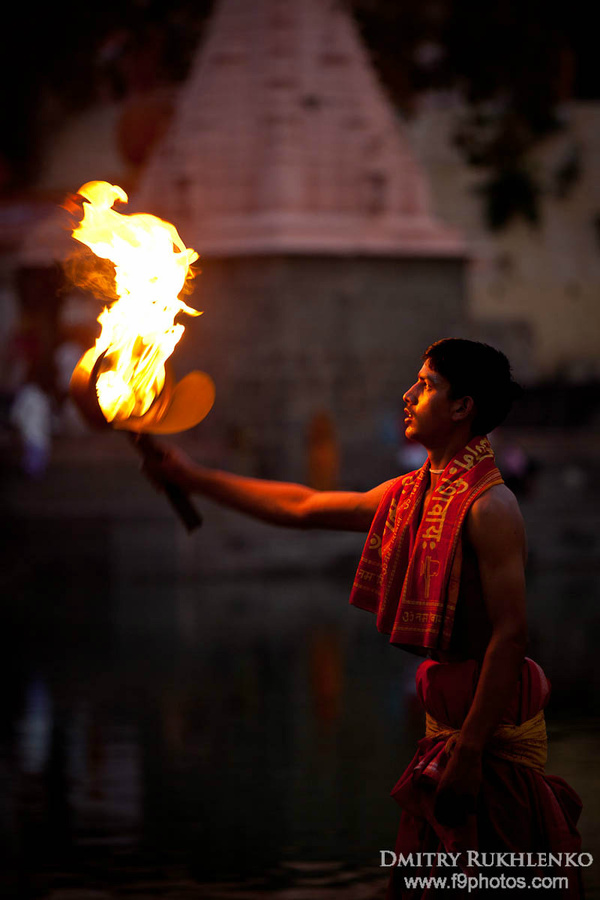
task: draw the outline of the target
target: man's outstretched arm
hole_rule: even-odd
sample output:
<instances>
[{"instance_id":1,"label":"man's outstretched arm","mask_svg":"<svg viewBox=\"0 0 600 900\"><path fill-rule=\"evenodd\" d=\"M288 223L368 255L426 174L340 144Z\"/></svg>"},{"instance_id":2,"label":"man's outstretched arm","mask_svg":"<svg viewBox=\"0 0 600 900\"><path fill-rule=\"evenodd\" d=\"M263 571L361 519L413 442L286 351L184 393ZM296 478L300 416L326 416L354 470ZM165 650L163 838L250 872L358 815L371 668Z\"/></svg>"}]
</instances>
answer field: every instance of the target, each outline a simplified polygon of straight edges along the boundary
<instances>
[{"instance_id":1,"label":"man's outstretched arm","mask_svg":"<svg viewBox=\"0 0 600 900\"><path fill-rule=\"evenodd\" d=\"M450 825L462 807L473 803L481 778L481 758L485 745L499 723L516 687L527 644L525 581L524 569L526 549L525 530L516 499L506 487L501 486L491 489L474 503L467 520L467 535L477 555L484 601L492 628L491 638L486 649L474 698L439 786L436 815L443 822ZM456 799L463 798L464 804Z\"/></svg>"},{"instance_id":2,"label":"man's outstretched arm","mask_svg":"<svg viewBox=\"0 0 600 900\"><path fill-rule=\"evenodd\" d=\"M386 482L367 492L331 491L318 491L300 484L270 481L245 477L199 465L176 447L163 447L164 456L160 462L145 462L144 470L152 482L160 488L160 482L169 481L179 485L187 492L201 494L221 504L271 523L289 527L334 529L354 531L368 531L375 512L384 493L391 482Z\"/></svg>"}]
</instances>

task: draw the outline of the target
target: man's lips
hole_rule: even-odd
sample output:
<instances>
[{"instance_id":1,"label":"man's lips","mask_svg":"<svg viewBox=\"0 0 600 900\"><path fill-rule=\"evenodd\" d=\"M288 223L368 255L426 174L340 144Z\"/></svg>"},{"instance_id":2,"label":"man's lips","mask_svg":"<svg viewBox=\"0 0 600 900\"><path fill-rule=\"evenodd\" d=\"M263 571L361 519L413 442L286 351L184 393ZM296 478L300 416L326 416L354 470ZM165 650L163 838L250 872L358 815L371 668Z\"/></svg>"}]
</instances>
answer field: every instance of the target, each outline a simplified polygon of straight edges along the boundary
<instances>
[{"instance_id":1,"label":"man's lips","mask_svg":"<svg viewBox=\"0 0 600 900\"><path fill-rule=\"evenodd\" d=\"M408 420L412 419L412 416L410 412L406 409L404 409L404 417L405 421Z\"/></svg>"}]
</instances>

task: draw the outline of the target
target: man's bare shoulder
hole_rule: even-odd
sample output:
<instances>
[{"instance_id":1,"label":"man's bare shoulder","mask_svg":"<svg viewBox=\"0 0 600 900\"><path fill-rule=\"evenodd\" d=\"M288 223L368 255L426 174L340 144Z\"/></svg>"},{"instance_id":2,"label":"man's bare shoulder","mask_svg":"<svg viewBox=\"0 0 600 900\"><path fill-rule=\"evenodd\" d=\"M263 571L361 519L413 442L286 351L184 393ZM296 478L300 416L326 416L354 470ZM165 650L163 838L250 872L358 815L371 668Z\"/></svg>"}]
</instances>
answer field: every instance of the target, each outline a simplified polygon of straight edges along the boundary
<instances>
[{"instance_id":1,"label":"man's bare shoulder","mask_svg":"<svg viewBox=\"0 0 600 900\"><path fill-rule=\"evenodd\" d=\"M370 490L363 493L360 497L360 502L363 507L374 514L386 493L400 482L402 478L393 478L376 486Z\"/></svg>"},{"instance_id":2,"label":"man's bare shoulder","mask_svg":"<svg viewBox=\"0 0 600 900\"><path fill-rule=\"evenodd\" d=\"M470 510L470 515L479 519L510 518L522 523L523 519L517 499L512 491L504 484L499 484L491 487L478 497L473 503Z\"/></svg>"},{"instance_id":3,"label":"man's bare shoulder","mask_svg":"<svg viewBox=\"0 0 600 900\"><path fill-rule=\"evenodd\" d=\"M467 517L467 531L470 541L476 545L483 545L491 541L521 545L525 556L526 552L526 538L524 520L517 500L513 492L505 484L492 486L473 502Z\"/></svg>"}]
</instances>

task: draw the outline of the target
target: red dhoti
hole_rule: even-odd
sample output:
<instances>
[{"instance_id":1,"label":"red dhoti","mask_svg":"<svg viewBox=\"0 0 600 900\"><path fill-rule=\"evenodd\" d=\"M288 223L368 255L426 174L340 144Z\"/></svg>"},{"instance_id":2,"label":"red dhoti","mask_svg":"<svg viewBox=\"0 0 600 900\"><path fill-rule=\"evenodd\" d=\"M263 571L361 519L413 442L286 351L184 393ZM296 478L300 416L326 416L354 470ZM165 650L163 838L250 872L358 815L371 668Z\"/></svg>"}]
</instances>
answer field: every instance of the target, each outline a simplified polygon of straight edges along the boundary
<instances>
[{"instance_id":1,"label":"red dhoti","mask_svg":"<svg viewBox=\"0 0 600 900\"><path fill-rule=\"evenodd\" d=\"M486 876L479 883L482 887L475 896L487 895L491 877L525 878L527 883L522 894L531 889L531 879L537 877L568 878L568 886L555 880L554 887L542 891L544 897L577 898L582 896L580 867L568 854L580 854L581 842L576 826L581 808L581 800L563 779L546 775L531 749L536 742L527 740L529 722L537 723L537 749L539 745L541 711L549 700L550 686L541 668L533 660L525 659L518 687L501 721L500 734L503 726L521 726L519 741L492 740L483 755L483 778L475 814L468 816L463 827L442 826L434 816L435 791L449 757L445 749L449 731L460 728L471 706L479 672L478 664L472 660L447 664L426 659L417 670L417 692L425 711L447 733L423 738L419 743L417 753L391 793L403 810L395 850L398 860L410 861L394 867L388 891L388 900L473 896L474 891L460 890L460 879L451 880L451 871L472 877ZM414 876L447 875L447 886L407 885L407 877ZM439 865L439 856L424 858L424 853L439 854L459 864L453 869ZM498 896L497 890L489 890L489 897ZM544 854L552 853L550 864ZM504 728L505 732L516 733L514 729ZM479 851L477 857L467 851ZM425 858L431 867L423 864Z\"/></svg>"}]
</instances>

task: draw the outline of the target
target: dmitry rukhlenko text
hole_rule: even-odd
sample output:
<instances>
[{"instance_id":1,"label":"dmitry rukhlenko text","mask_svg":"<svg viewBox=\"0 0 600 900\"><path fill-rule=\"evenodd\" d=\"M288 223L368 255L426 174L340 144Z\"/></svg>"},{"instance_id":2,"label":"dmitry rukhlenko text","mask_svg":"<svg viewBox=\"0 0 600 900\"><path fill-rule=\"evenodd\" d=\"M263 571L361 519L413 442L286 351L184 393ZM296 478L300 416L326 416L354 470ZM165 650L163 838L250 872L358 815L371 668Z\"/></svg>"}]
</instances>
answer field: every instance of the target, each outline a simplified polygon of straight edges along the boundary
<instances>
[{"instance_id":1,"label":"dmitry rukhlenko text","mask_svg":"<svg viewBox=\"0 0 600 900\"><path fill-rule=\"evenodd\" d=\"M571 852L552 853L548 852L483 852L471 850L456 853L442 852L423 852L404 854L388 850L380 850L380 867L408 867L412 869L426 869L448 867L459 867L465 870L471 870L487 868L513 868L588 867L593 864L592 854L584 852L577 853Z\"/></svg>"}]
</instances>

